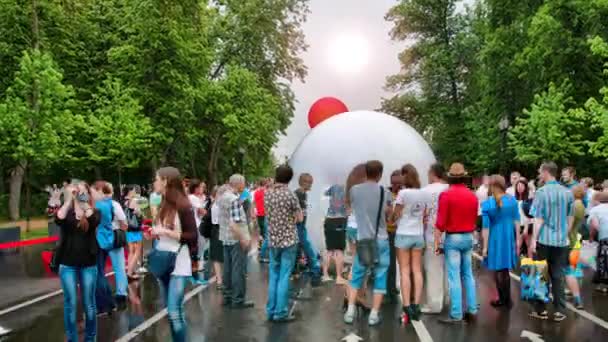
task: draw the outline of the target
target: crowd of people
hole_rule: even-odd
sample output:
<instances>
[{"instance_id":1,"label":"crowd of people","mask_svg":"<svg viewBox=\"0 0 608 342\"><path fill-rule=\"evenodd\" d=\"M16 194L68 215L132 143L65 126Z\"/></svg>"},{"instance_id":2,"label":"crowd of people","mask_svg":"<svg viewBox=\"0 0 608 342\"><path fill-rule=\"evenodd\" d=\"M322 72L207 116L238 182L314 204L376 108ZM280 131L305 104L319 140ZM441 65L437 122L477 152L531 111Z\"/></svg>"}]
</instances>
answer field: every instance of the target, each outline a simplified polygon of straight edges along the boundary
<instances>
[{"instance_id":1,"label":"crowd of people","mask_svg":"<svg viewBox=\"0 0 608 342\"><path fill-rule=\"evenodd\" d=\"M117 202L110 182L98 181L91 186L82 181L66 182L60 195L53 191L53 211L61 231L61 241L54 256L64 293L64 318L67 341L78 341L76 320L77 290L79 284L85 317L85 341L95 341L97 317L125 307L129 297L130 283L139 283L142 274L150 272L158 281L167 310L173 341L185 341L187 333L183 302L186 285L190 282L204 285L214 277L216 289L223 293L223 305L232 309L248 309L255 305L247 296L248 257L257 254L261 263L269 263L266 318L273 323L292 322L297 317L289 310L290 282L299 260L304 260L313 287L329 281L345 287L344 322L354 323L360 308L368 314L368 324L373 327L382 321L380 310L383 303L401 297L403 323L420 319L422 314L441 314L445 302L449 302L449 314L440 321L451 324L474 322L478 309L473 259L477 243L485 267L494 273L498 296L489 303L496 308L511 308L510 272L518 267L521 256L547 260L554 310L550 316L543 301L534 302L530 317L560 321L565 318L566 293L571 294L575 307L582 308L579 268L568 261L571 251L580 247L581 240L594 239L599 241L595 279L599 291L608 291L608 191L596 191L590 178L576 182L574 167L564 168L558 183L558 167L552 162L543 163L539 168L537 182L525 180L518 172L511 173L510 184L500 175L484 176L481 186L474 192L470 187L470 178L463 165L456 162L446 171L441 164L433 164L426 172L426 181L412 164L391 172L390 187L381 185L384 173L382 162L371 160L354 167L342 184L332 184L324 193L330 201L323 228L325 250L319 251L309 239L307 223L309 192L314 182L313 174L297 174L298 188L294 191L288 187L295 175L288 165L279 166L273 179L263 179L249 189L244 175L234 174L227 182L208 191L204 181L182 177L178 169L170 167L158 169L149 200L144 199L139 186L125 186ZM104 273L108 257L112 264L116 286L114 295ZM154 242L144 267L143 238ZM368 286L373 291L371 301L366 297Z\"/></svg>"}]
</instances>

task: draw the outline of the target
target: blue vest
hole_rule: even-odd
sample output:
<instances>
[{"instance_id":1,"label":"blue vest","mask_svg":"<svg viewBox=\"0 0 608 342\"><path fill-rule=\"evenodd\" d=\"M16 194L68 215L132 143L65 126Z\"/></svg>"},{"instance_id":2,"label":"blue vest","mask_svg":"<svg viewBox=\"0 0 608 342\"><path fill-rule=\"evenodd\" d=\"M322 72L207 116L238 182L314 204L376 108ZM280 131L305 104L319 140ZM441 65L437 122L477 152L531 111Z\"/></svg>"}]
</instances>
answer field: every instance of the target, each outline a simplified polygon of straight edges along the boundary
<instances>
[{"instance_id":1,"label":"blue vest","mask_svg":"<svg viewBox=\"0 0 608 342\"><path fill-rule=\"evenodd\" d=\"M96 209L100 212L100 222L96 232L96 236L99 247L105 250L110 250L113 248L114 240L114 235L112 227L113 215L113 205L111 199L107 198L99 201L95 204Z\"/></svg>"}]
</instances>

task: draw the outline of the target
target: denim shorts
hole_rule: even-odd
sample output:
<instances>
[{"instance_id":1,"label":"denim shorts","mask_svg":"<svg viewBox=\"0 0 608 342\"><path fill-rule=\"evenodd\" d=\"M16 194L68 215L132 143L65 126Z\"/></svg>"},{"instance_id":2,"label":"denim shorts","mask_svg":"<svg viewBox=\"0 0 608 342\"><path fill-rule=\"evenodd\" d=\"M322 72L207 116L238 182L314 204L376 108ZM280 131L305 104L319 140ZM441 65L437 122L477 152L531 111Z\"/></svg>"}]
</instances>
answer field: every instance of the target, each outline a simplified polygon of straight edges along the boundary
<instances>
[{"instance_id":1,"label":"denim shorts","mask_svg":"<svg viewBox=\"0 0 608 342\"><path fill-rule=\"evenodd\" d=\"M374 277L373 292L377 294L386 294L387 290L387 278L390 261L390 249L388 240L378 240L377 244L379 260L377 264L373 267ZM361 289L369 270L369 269L361 264L357 256L355 257L352 268L352 279L350 282L351 287L355 289Z\"/></svg>"},{"instance_id":2,"label":"denim shorts","mask_svg":"<svg viewBox=\"0 0 608 342\"><path fill-rule=\"evenodd\" d=\"M346 233L346 237L349 243L355 243L357 239L357 228L347 227Z\"/></svg>"},{"instance_id":3,"label":"denim shorts","mask_svg":"<svg viewBox=\"0 0 608 342\"><path fill-rule=\"evenodd\" d=\"M425 247L425 243L423 235L396 235L395 240L395 248L410 250L408 249L422 249Z\"/></svg>"}]
</instances>

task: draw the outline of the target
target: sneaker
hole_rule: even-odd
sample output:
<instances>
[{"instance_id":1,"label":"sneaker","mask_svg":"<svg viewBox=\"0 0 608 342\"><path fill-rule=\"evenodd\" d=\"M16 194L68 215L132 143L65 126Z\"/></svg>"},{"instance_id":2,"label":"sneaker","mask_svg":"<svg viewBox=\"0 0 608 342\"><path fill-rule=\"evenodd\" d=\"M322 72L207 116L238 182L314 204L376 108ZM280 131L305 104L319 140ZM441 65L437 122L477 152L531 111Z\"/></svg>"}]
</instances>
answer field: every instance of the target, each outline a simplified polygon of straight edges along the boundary
<instances>
[{"instance_id":1,"label":"sneaker","mask_svg":"<svg viewBox=\"0 0 608 342\"><path fill-rule=\"evenodd\" d=\"M472 323L476 322L477 318L477 315L472 313L468 313L468 312L464 314L464 320L468 323Z\"/></svg>"},{"instance_id":2,"label":"sneaker","mask_svg":"<svg viewBox=\"0 0 608 342\"><path fill-rule=\"evenodd\" d=\"M136 271L136 273L143 274L148 273L148 271L146 267L142 266Z\"/></svg>"},{"instance_id":3,"label":"sneaker","mask_svg":"<svg viewBox=\"0 0 608 342\"><path fill-rule=\"evenodd\" d=\"M441 313L441 309L440 311L436 311L427 306L423 306L420 311L424 314L432 314L434 315L439 314Z\"/></svg>"},{"instance_id":4,"label":"sneaker","mask_svg":"<svg viewBox=\"0 0 608 342\"><path fill-rule=\"evenodd\" d=\"M548 313L545 309L545 311L539 312L533 311L529 313L529 316L533 318L544 320L546 320L550 317L548 317Z\"/></svg>"},{"instance_id":5,"label":"sneaker","mask_svg":"<svg viewBox=\"0 0 608 342\"><path fill-rule=\"evenodd\" d=\"M341 277L338 277L336 280L336 285L347 285L348 283L349 282L345 279Z\"/></svg>"},{"instance_id":6,"label":"sneaker","mask_svg":"<svg viewBox=\"0 0 608 342\"><path fill-rule=\"evenodd\" d=\"M353 324L353 322L355 317L355 313L354 309L353 312L350 312L347 310L343 318L345 323L348 324Z\"/></svg>"},{"instance_id":7,"label":"sneaker","mask_svg":"<svg viewBox=\"0 0 608 342\"><path fill-rule=\"evenodd\" d=\"M231 307L233 309L247 309L252 308L256 305L251 301L247 301L240 303L236 304L232 304Z\"/></svg>"},{"instance_id":8,"label":"sneaker","mask_svg":"<svg viewBox=\"0 0 608 342\"><path fill-rule=\"evenodd\" d=\"M333 280L334 279L329 276L323 276L321 280L324 283L328 282L332 282Z\"/></svg>"},{"instance_id":9,"label":"sneaker","mask_svg":"<svg viewBox=\"0 0 608 342\"><path fill-rule=\"evenodd\" d=\"M410 320L410 318L406 310L404 310L400 316L399 319L401 323L401 324L405 325L409 324Z\"/></svg>"},{"instance_id":10,"label":"sneaker","mask_svg":"<svg viewBox=\"0 0 608 342\"><path fill-rule=\"evenodd\" d=\"M380 314L370 314L369 318L368 319L368 325L371 326L376 326L380 324L382 320Z\"/></svg>"},{"instance_id":11,"label":"sneaker","mask_svg":"<svg viewBox=\"0 0 608 342\"><path fill-rule=\"evenodd\" d=\"M608 294L608 289L607 287L603 287L599 286L595 288L595 291L605 294Z\"/></svg>"},{"instance_id":12,"label":"sneaker","mask_svg":"<svg viewBox=\"0 0 608 342\"><path fill-rule=\"evenodd\" d=\"M560 312L555 312L552 316L552 321L556 322L560 322L564 320L567 316Z\"/></svg>"},{"instance_id":13,"label":"sneaker","mask_svg":"<svg viewBox=\"0 0 608 342\"><path fill-rule=\"evenodd\" d=\"M445 324L459 325L466 324L466 323L467 322L462 319L458 319L450 317L446 317L448 318L441 318L440 317L439 322Z\"/></svg>"}]
</instances>

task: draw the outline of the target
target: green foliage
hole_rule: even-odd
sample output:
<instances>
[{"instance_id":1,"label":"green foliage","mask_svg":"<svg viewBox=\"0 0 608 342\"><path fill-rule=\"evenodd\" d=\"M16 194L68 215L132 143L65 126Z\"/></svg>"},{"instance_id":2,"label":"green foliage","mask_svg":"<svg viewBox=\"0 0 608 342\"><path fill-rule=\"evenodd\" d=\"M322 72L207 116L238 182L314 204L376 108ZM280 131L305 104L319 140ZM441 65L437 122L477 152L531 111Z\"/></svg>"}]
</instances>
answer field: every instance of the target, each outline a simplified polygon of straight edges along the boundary
<instances>
[{"instance_id":1,"label":"green foliage","mask_svg":"<svg viewBox=\"0 0 608 342\"><path fill-rule=\"evenodd\" d=\"M559 87L552 83L547 91L535 96L535 100L530 109L525 109L523 115L517 118L517 124L509 134L509 146L515 151L516 157L519 161L537 164L545 160L552 160L559 163L567 163L571 161L573 156L580 156L585 152L587 143L579 132L585 125L585 113L578 110L571 110L567 108L574 103L572 98L568 95L571 91L571 87L567 82Z\"/></svg>"},{"instance_id":2,"label":"green foliage","mask_svg":"<svg viewBox=\"0 0 608 342\"><path fill-rule=\"evenodd\" d=\"M24 163L29 166L35 165L36 168L45 168L65 156L65 142L68 137L64 135L73 121L71 109L74 105L72 88L63 84L63 77L50 55L35 50L24 52L12 86L7 89L5 98L0 102L0 133L3 137L0 143L0 148L13 162Z\"/></svg>"}]
</instances>

